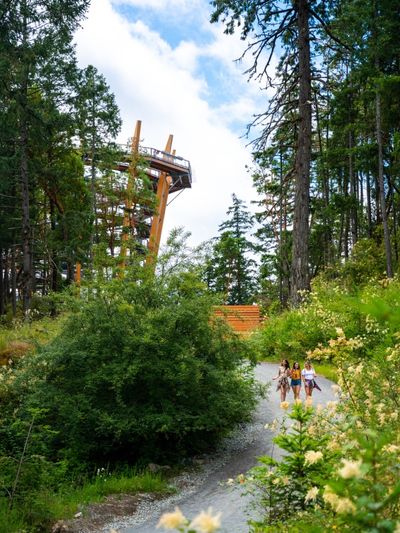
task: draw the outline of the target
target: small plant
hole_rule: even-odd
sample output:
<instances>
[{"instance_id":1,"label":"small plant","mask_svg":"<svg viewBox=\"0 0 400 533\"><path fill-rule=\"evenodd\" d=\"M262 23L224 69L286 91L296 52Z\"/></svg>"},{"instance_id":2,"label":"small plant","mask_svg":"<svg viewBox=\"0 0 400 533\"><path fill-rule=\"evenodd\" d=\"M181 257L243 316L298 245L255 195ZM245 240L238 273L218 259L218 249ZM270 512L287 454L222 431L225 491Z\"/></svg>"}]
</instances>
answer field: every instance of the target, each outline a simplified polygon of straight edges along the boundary
<instances>
[{"instance_id":1,"label":"small plant","mask_svg":"<svg viewBox=\"0 0 400 533\"><path fill-rule=\"evenodd\" d=\"M331 468L329 458L331 454L325 447L328 437L322 439L314 437L309 430L314 417L314 410L309 403L304 404L299 401L292 406L291 410L282 422L279 435L274 438L274 443L286 452L280 460L266 456L259 459L262 464L250 470L248 474L237 481L247 484L248 491L254 496L258 508L264 511L264 516L262 520L251 522L252 530L256 531L259 527L280 522L286 518L290 509L291 513L308 509L320 498L319 492L323 482ZM286 409L286 405L281 407Z\"/></svg>"}]
</instances>

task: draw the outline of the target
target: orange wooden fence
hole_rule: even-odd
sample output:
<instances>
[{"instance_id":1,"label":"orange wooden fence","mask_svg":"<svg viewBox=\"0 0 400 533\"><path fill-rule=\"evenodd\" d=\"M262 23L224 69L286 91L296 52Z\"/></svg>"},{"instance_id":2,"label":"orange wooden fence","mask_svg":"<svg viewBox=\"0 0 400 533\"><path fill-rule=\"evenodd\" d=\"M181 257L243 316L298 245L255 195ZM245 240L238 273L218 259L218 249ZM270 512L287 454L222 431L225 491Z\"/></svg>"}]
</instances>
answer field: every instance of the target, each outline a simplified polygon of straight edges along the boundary
<instances>
[{"instance_id":1,"label":"orange wooden fence","mask_svg":"<svg viewBox=\"0 0 400 533\"><path fill-rule=\"evenodd\" d=\"M215 315L219 317L223 317L232 328L236 332L244 334L249 333L259 327L262 321L259 305L223 305L225 306L220 306L215 309Z\"/></svg>"}]
</instances>

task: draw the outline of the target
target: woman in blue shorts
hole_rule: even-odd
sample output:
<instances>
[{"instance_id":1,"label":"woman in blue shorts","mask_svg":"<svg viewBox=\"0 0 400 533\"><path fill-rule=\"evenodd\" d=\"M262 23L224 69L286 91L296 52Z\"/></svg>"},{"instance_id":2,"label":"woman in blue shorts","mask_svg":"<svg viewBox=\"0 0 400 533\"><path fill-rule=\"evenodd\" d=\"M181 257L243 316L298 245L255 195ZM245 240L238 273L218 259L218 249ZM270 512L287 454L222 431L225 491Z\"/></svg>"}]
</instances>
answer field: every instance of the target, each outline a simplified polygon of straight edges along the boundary
<instances>
[{"instance_id":1,"label":"woman in blue shorts","mask_svg":"<svg viewBox=\"0 0 400 533\"><path fill-rule=\"evenodd\" d=\"M301 370L300 366L298 362L294 362L292 367L291 374L291 387L293 391L294 395L294 399L300 399L301 383Z\"/></svg>"}]
</instances>

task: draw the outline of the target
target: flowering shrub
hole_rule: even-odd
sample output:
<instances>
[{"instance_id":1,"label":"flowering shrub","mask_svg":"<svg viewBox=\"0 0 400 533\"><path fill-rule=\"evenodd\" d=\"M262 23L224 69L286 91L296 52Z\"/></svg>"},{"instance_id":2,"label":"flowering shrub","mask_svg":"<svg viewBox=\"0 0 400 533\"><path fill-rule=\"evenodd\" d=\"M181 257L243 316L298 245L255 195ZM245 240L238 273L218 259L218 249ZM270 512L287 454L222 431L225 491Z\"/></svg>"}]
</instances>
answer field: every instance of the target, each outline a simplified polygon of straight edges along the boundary
<instances>
[{"instance_id":1,"label":"flowering shrub","mask_svg":"<svg viewBox=\"0 0 400 533\"><path fill-rule=\"evenodd\" d=\"M280 448L286 452L280 460L267 456L260 459L261 465L251 469L244 479L247 489L254 497L259 513L264 515L262 520L250 522L256 532L263 525L271 525L279 523L287 518L288 510L304 510L310 508L316 500L322 500L318 493L322 487L322 480L326 478L332 467L329 459L336 453L325 449L325 445L328 440L328 435L324 438L316 438L310 429L315 412L311 406L298 401L292 407L281 423L280 432L273 440ZM270 429L274 430L277 426L273 425Z\"/></svg>"},{"instance_id":2,"label":"flowering shrub","mask_svg":"<svg viewBox=\"0 0 400 533\"><path fill-rule=\"evenodd\" d=\"M349 294L339 296L331 289L331 300L324 299L332 285L322 280L301 310L287 312L287 316L293 314L304 317L301 328L309 327L314 331L303 330L308 357L315 360L328 360L337 368L338 382L333 388L338 400L306 409L295 405L289 417L296 419L301 409L305 409L307 437L314 440L312 447L299 447L305 442L296 432L296 426L288 429L285 423L275 442L287 452L280 463L269 459L263 459L267 465L252 473L262 494L261 504L264 510L264 520L253 524L254 532L276 531L301 532L305 531L400 532L400 466L399 462L400 442L399 422L400 362L400 282L396 279L370 283L363 287L358 296ZM324 300L326 324L313 324L310 319L320 307ZM296 346L301 333L289 329L285 340L286 346ZM296 458L303 467L302 472L286 466ZM342 311L337 306L338 301L349 304ZM290 321L282 315L282 326ZM315 342L317 329L321 340ZM324 337L330 327L331 337ZM309 468L318 468L318 475ZM274 340L272 349L276 350L277 344Z\"/></svg>"},{"instance_id":3,"label":"flowering shrub","mask_svg":"<svg viewBox=\"0 0 400 533\"><path fill-rule=\"evenodd\" d=\"M351 348L359 357L367 357L369 353L384 342L390 343L390 339L400 326L400 316L396 311L400 294L400 279L389 280L385 279L376 280L356 290L343 289L342 279L328 282L323 278L316 278L313 282L313 289L302 306L297 309L288 310L276 316L269 317L262 329L254 335L252 341L257 348L261 358L270 358L277 360L284 358L291 360L303 359L307 352L324 348L330 339L340 342L342 335L353 344ZM326 350L324 359L330 360L330 353ZM342 330L343 335L337 333L338 328Z\"/></svg>"}]
</instances>

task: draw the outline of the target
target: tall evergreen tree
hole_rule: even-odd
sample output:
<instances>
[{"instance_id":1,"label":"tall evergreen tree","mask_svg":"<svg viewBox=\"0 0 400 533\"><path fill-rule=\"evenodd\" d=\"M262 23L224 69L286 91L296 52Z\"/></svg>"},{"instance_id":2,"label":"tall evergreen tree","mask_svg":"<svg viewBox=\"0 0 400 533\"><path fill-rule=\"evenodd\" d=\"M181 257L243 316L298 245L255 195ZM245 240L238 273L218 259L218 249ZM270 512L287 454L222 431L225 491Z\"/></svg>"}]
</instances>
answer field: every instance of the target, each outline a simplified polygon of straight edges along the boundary
<instances>
[{"instance_id":1,"label":"tall evergreen tree","mask_svg":"<svg viewBox=\"0 0 400 533\"><path fill-rule=\"evenodd\" d=\"M1 60L2 70L7 69L10 73L7 77L7 91L8 106L14 116L16 134L14 139L7 140L10 144L14 143L16 170L15 178L16 190L20 196L22 219L21 243L22 253L22 267L21 280L23 305L26 312L29 311L34 283L33 252L33 236L31 218L31 204L34 185L30 141L34 137L37 118L34 109L37 94L44 90L48 92L58 77L51 74L51 67L58 63L54 58L62 58L65 53L69 54L71 50L69 46L74 31L88 8L89 0L75 0L68 2L60 0L50 0L44 3L37 0L17 0L13 2L3 3L0 13L0 32L2 36Z\"/></svg>"},{"instance_id":2,"label":"tall evergreen tree","mask_svg":"<svg viewBox=\"0 0 400 533\"><path fill-rule=\"evenodd\" d=\"M215 22L222 18L226 23L226 33L233 33L236 26L241 25L241 35L243 39L252 36L253 40L248 47L255 59L249 71L251 76L256 75L261 79L266 79L268 85L275 86L276 91L267 111L260 114L258 122L264 124L265 128L260 140L265 143L281 123L283 115L287 113L287 103L297 110L296 124L296 148L294 165L295 191L291 277L291 302L296 305L301 299L301 291L309 288L309 210L312 122L312 67L311 63L312 45L324 34L331 35L328 4L318 0L288 0L281 2L270 0L252 0L248 2L221 0L213 0L212 4L215 9L211 20ZM284 51L280 64L280 74L273 82L269 70L273 54L280 46Z\"/></svg>"},{"instance_id":3,"label":"tall evergreen tree","mask_svg":"<svg viewBox=\"0 0 400 533\"><path fill-rule=\"evenodd\" d=\"M208 265L206 269L205 277L211 290L225 295L226 304L247 304L252 303L255 293L255 281L254 270L255 262L252 256L253 246L248 237L248 233L253 224L253 218L248 211L244 202L232 194L233 201L227 212L229 218L219 226L220 235L215 240L211 255L208 259Z\"/></svg>"},{"instance_id":4,"label":"tall evergreen tree","mask_svg":"<svg viewBox=\"0 0 400 533\"><path fill-rule=\"evenodd\" d=\"M84 155L90 162L91 189L93 208L93 216L95 228L92 242L97 243L99 239L97 204L97 190L96 186L97 168L104 152L110 141L114 140L120 130L122 123L119 110L114 97L103 75L100 74L94 66L90 65L78 73L76 89L77 93L75 99L76 110L77 130Z\"/></svg>"}]
</instances>

